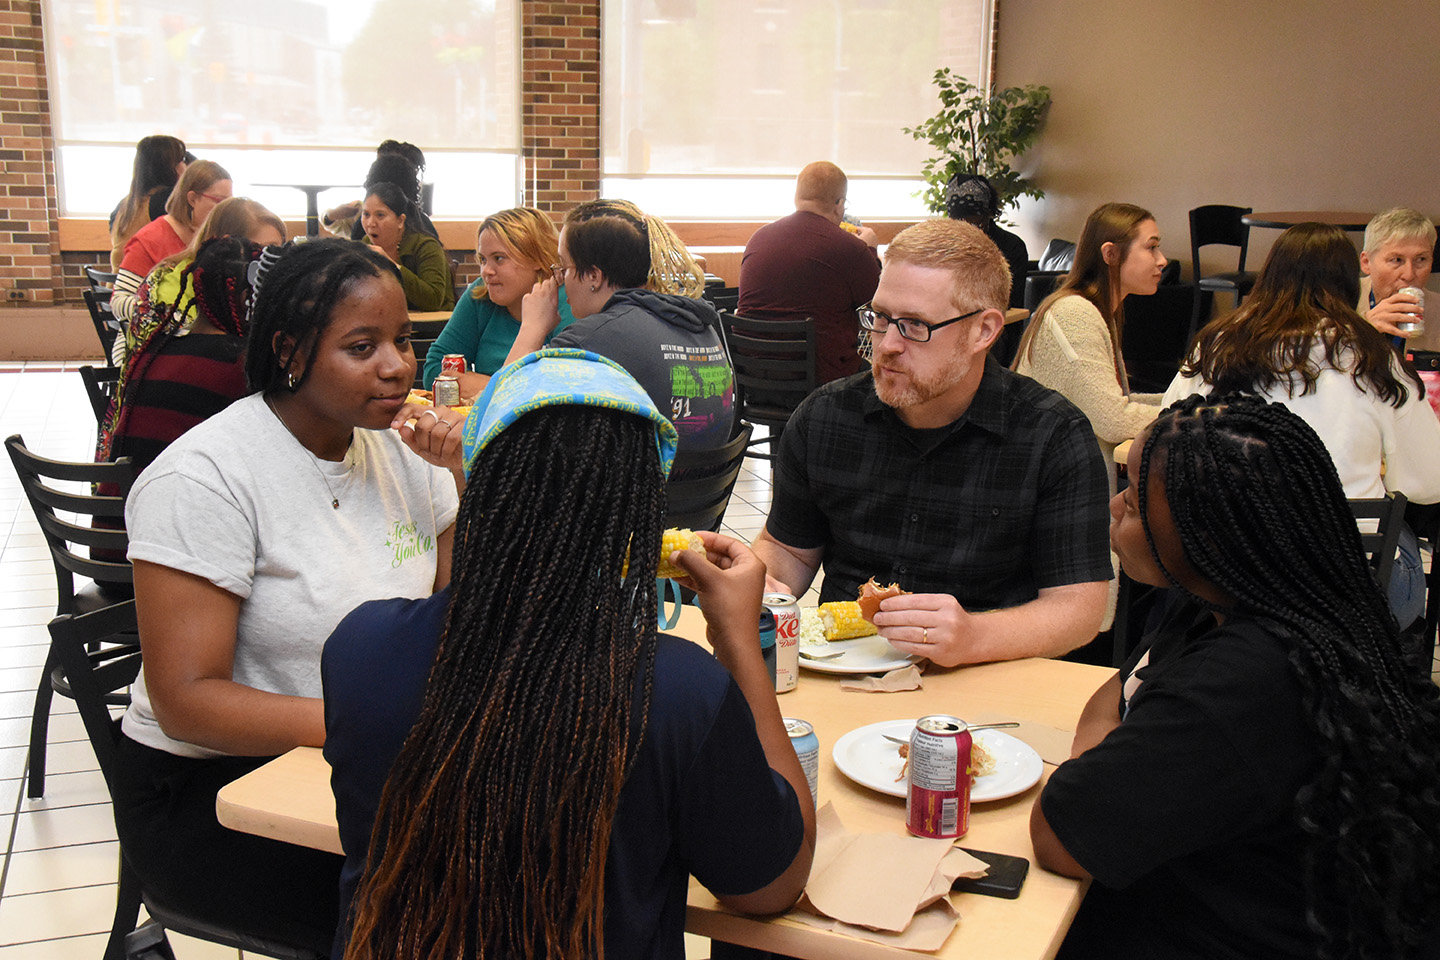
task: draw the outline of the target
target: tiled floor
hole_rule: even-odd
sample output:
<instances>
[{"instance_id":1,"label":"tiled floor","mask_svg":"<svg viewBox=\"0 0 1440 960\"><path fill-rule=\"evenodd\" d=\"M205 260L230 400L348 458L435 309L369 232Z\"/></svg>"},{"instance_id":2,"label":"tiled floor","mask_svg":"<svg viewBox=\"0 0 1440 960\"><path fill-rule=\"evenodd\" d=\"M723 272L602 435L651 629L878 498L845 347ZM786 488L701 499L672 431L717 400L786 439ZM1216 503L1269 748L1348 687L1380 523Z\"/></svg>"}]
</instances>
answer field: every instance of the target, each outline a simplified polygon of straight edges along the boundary
<instances>
[{"instance_id":1,"label":"tiled floor","mask_svg":"<svg viewBox=\"0 0 1440 960\"><path fill-rule=\"evenodd\" d=\"M9 464L0 465L0 960L99 960L113 916L117 849L108 795L72 701L56 697L50 725L45 798L36 802L25 798L23 788L31 708L48 643L46 625L55 613L55 578L41 534ZM30 449L49 457L68 460L88 459L93 453L96 426L78 374L59 364L0 364L0 439L19 432ZM723 530L749 542L763 525L770 501L769 464L749 461L738 483ZM170 935L179 960L238 959L237 951ZM708 943L691 937L691 956L708 956Z\"/></svg>"}]
</instances>

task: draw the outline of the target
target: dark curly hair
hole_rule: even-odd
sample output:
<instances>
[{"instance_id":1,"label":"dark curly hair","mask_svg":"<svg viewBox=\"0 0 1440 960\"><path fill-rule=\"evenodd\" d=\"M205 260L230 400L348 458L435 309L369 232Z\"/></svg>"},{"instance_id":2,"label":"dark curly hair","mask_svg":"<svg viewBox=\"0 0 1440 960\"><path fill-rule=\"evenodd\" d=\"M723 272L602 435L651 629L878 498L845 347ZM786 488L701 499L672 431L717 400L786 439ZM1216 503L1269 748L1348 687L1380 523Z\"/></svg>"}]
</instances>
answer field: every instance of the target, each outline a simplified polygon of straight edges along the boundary
<instances>
[{"instance_id":1,"label":"dark curly hair","mask_svg":"<svg viewBox=\"0 0 1440 960\"><path fill-rule=\"evenodd\" d=\"M1212 398L1193 396L1167 409L1157 421L1144 447L1137 489L1139 511L1153 555L1168 578L1183 588L1159 558L1148 519L1149 478L1156 477L1171 510L1186 558L1200 576L1234 601L1227 611L1255 617L1291 647L1290 660L1301 686L1304 712L1318 739L1321 757L1315 777L1297 793L1295 817L1309 840L1304 872L1308 919L1323 957L1394 958L1405 956L1432 933L1440 902L1440 688L1405 664L1396 623L1371 572L1352 513L1327 449L1306 422L1282 405L1238 394Z\"/></svg>"},{"instance_id":2,"label":"dark curly hair","mask_svg":"<svg viewBox=\"0 0 1440 960\"><path fill-rule=\"evenodd\" d=\"M361 278L391 276L399 283L399 269L381 253L364 245L341 239L327 239L267 248L259 263L258 278L253 281L254 291L246 349L245 372L249 389L263 391L284 387L293 391L309 376L309 367L292 385L287 381L297 353L308 349L330 323L333 307L345 297L348 285ZM289 347L279 346L288 340Z\"/></svg>"}]
</instances>

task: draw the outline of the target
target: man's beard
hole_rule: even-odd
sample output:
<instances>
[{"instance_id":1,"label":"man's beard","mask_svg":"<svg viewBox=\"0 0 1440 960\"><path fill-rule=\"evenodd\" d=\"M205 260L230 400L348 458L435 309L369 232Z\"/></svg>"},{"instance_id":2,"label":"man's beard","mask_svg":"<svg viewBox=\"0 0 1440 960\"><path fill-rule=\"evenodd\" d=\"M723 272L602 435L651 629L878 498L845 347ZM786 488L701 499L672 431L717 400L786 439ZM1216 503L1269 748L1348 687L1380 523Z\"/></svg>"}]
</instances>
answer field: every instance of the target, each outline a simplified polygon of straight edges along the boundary
<instances>
[{"instance_id":1,"label":"man's beard","mask_svg":"<svg viewBox=\"0 0 1440 960\"><path fill-rule=\"evenodd\" d=\"M880 369L886 359L877 354L871 365L877 397L890 408L903 409L922 404L939 396L965 378L970 371L972 359L959 354L953 355L948 363L923 379L918 379L909 371L902 375L883 373Z\"/></svg>"}]
</instances>

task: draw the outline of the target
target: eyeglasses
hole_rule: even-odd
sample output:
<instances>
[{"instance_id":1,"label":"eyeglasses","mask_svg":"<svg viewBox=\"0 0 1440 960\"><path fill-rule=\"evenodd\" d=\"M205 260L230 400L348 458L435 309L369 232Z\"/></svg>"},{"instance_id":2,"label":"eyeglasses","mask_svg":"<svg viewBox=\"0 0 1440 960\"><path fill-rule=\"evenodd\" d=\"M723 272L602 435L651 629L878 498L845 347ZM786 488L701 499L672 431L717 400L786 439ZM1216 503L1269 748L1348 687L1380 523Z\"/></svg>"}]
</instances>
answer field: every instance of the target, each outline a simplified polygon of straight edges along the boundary
<instances>
[{"instance_id":1,"label":"eyeglasses","mask_svg":"<svg viewBox=\"0 0 1440 960\"><path fill-rule=\"evenodd\" d=\"M969 318L983 311L983 307L951 319L933 323L912 318L894 318L875 310L869 303L855 309L861 328L882 336L888 331L890 324L895 324L902 338L915 342L926 342L930 340L933 331Z\"/></svg>"},{"instance_id":2,"label":"eyeglasses","mask_svg":"<svg viewBox=\"0 0 1440 960\"><path fill-rule=\"evenodd\" d=\"M207 193L201 193L201 196L212 201L213 202L218 203L231 198L230 196L220 196Z\"/></svg>"},{"instance_id":3,"label":"eyeglasses","mask_svg":"<svg viewBox=\"0 0 1440 960\"><path fill-rule=\"evenodd\" d=\"M565 282L565 275L567 271L566 267L560 264L551 264L549 268L556 283L563 286Z\"/></svg>"}]
</instances>

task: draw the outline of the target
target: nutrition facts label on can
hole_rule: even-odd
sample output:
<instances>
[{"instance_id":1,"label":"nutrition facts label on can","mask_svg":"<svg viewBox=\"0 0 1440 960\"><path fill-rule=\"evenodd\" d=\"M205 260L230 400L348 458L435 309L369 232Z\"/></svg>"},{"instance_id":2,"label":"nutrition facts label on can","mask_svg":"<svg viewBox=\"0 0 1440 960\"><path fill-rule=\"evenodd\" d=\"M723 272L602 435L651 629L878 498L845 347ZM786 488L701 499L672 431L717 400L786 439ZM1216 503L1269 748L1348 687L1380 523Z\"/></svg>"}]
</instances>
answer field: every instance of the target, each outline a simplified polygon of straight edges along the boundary
<instances>
[{"instance_id":1,"label":"nutrition facts label on can","mask_svg":"<svg viewBox=\"0 0 1440 960\"><path fill-rule=\"evenodd\" d=\"M918 733L910 758L910 776L912 784L923 789L938 791L953 791L958 781L958 753L956 739L952 737L931 737Z\"/></svg>"}]
</instances>

